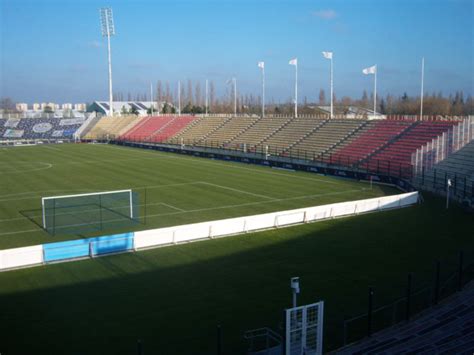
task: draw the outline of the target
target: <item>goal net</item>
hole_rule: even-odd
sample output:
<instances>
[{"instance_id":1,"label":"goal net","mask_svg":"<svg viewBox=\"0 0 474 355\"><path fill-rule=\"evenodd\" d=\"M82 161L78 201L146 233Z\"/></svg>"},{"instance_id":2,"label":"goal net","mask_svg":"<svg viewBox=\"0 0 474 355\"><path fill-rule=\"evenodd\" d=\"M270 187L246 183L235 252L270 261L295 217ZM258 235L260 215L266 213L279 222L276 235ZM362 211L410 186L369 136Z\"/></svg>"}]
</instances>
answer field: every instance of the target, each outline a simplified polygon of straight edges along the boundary
<instances>
[{"instance_id":1,"label":"goal net","mask_svg":"<svg viewBox=\"0 0 474 355\"><path fill-rule=\"evenodd\" d=\"M130 190L102 192L62 196L42 197L42 219L43 227L49 234L76 234L86 232L120 228L129 226L139 221L139 204L138 194Z\"/></svg>"}]
</instances>

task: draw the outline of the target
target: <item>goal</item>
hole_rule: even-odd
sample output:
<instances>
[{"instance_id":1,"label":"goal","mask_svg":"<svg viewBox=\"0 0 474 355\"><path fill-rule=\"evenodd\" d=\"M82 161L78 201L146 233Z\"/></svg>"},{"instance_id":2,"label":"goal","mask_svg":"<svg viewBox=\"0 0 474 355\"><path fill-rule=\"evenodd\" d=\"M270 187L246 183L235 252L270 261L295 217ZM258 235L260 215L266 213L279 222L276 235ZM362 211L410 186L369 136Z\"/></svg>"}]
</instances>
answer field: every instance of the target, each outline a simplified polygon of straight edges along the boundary
<instances>
[{"instance_id":1,"label":"goal","mask_svg":"<svg viewBox=\"0 0 474 355\"><path fill-rule=\"evenodd\" d=\"M130 189L124 190L91 193L71 195L44 197L42 199L42 219L43 227L49 234L76 234L91 231L114 229L128 226L139 221L138 194Z\"/></svg>"}]
</instances>

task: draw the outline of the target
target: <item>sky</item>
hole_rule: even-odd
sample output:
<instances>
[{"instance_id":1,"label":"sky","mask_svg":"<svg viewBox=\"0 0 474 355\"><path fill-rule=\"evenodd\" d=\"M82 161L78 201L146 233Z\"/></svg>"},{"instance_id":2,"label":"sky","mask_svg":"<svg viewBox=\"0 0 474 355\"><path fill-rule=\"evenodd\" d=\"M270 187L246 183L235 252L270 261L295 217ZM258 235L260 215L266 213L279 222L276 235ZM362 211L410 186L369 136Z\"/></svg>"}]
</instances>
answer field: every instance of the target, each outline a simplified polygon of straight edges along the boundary
<instances>
[{"instance_id":1,"label":"sky","mask_svg":"<svg viewBox=\"0 0 474 355\"><path fill-rule=\"evenodd\" d=\"M474 0L150 0L0 0L0 97L9 97L18 102L88 102L107 99L108 93L107 46L100 29L99 7L112 6L117 34L111 39L114 92L149 94L150 82L168 81L174 89L178 80L204 83L206 79L213 80L218 95L224 94L228 88L227 80L236 76L239 93L261 95L261 74L256 62L265 61L267 100L287 101L293 94L296 69L287 62L298 57L298 96L315 102L321 88L329 92L329 60L323 58L321 51L334 51L334 89L337 97L348 96L359 98L364 90L373 91L373 76L362 75L362 69L377 64L377 95L420 94L421 58L425 56L425 93L442 91L445 95L462 89L466 95L474 93Z\"/></svg>"}]
</instances>

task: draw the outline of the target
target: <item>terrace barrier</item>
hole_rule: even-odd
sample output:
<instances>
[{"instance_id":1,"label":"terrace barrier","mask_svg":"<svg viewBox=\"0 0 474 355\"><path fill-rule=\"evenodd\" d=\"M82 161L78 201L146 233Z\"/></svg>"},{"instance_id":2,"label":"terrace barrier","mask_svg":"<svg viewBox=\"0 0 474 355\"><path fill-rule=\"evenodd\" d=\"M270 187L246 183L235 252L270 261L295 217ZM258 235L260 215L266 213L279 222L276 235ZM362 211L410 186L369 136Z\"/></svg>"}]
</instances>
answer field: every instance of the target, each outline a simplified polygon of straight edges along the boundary
<instances>
[{"instance_id":1,"label":"terrace barrier","mask_svg":"<svg viewBox=\"0 0 474 355\"><path fill-rule=\"evenodd\" d=\"M118 253L141 249L170 245L252 232L323 220L392 209L406 207L417 203L419 198L418 191L398 195L324 205L257 215L191 224L106 236L44 244L29 247L10 249L0 251L0 271L60 261L64 261L113 253Z\"/></svg>"}]
</instances>

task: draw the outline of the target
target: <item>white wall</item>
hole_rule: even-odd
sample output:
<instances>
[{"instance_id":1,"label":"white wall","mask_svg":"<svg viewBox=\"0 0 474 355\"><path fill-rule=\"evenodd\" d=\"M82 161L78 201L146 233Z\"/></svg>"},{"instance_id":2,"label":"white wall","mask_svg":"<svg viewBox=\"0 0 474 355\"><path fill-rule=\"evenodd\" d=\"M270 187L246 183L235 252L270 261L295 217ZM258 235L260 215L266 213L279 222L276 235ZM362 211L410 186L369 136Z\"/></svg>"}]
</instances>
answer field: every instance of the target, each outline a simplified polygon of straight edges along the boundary
<instances>
[{"instance_id":1,"label":"white wall","mask_svg":"<svg viewBox=\"0 0 474 355\"><path fill-rule=\"evenodd\" d=\"M297 224L332 218L348 216L357 214L403 207L417 203L418 199L418 192L412 192L398 195L325 205L300 209L243 217L201 223L143 231L135 233L135 248L137 249L196 240L223 236Z\"/></svg>"},{"instance_id":2,"label":"white wall","mask_svg":"<svg viewBox=\"0 0 474 355\"><path fill-rule=\"evenodd\" d=\"M331 218L348 216L356 214L398 208L415 204L418 200L418 192L413 192L398 195L325 205L258 215L206 222L135 232L134 241L134 250L145 248L154 247L210 238L219 237L273 228L281 227ZM30 266L43 263L43 245L37 245L28 247L0 250L0 270L12 269L19 267Z\"/></svg>"}]
</instances>

